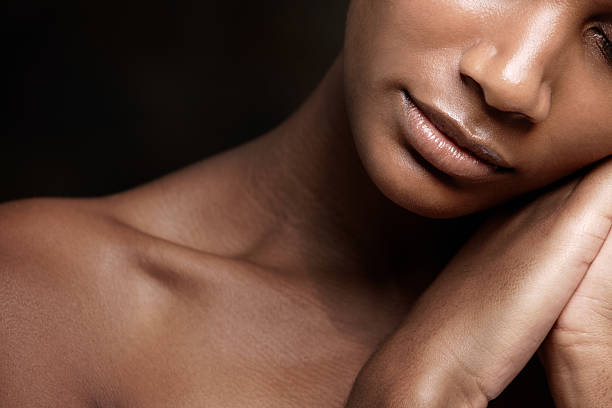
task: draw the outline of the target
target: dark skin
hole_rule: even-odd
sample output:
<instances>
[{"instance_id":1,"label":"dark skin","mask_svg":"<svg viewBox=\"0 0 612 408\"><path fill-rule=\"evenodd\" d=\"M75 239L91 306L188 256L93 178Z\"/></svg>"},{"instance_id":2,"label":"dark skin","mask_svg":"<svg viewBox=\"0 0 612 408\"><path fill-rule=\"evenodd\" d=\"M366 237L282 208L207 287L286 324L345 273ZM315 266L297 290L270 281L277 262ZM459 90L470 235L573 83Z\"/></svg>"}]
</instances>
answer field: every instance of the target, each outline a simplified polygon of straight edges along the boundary
<instances>
[{"instance_id":1,"label":"dark skin","mask_svg":"<svg viewBox=\"0 0 612 408\"><path fill-rule=\"evenodd\" d=\"M446 90L454 98L464 92L472 125L484 130L511 161L514 171L483 183L445 182L394 147L394 131L379 133L388 112L382 110L395 91L388 88L368 66L375 59L380 69L395 52L373 58L359 41L365 31L375 51L378 39L390 46L415 34L379 31L379 27L408 27L397 24L378 24L391 17L417 16L422 3L395 2L354 1L349 18L346 48L310 99L285 124L250 143L133 190L94 200L35 200L5 204L0 211L1 325L3 369L0 373L0 403L9 406L185 406L350 406L446 406L467 403L480 407L501 392L548 335L543 351L555 397L562 406L604 406L608 397L590 377L606 378L607 322L595 308L581 305L578 299L597 299L600 305L612 298L606 287L606 247L610 170L605 164L583 177L565 180L531 204L513 204L489 223L445 269L444 265L480 221L478 217L468 220L433 220L419 215L452 217L482 210L554 181L606 157L612 124L609 94L593 85L612 85L612 74L593 61L574 60L572 75L555 77L548 108L543 110L541 97L524 99L526 88L540 92L543 87L520 85L504 88L494 81L496 71L479 71L473 67L503 65L503 59L479 66L480 49L459 64L448 63L455 53L443 54L449 68L456 67L474 82ZM580 88L593 109L581 116L553 97ZM460 20L456 15L452 51L471 43L473 22ZM596 354L587 353L563 332L597 332ZM518 35L513 44L528 44L535 55L553 57L557 41L533 43ZM534 9L524 16L567 16L580 2L560 2L554 14ZM401 85L424 90L437 70L420 66L422 76ZM597 122L578 144L573 125ZM499 15L531 27L515 13L521 5L514 4ZM575 37L565 35L571 58L577 57ZM477 9L492 12L502 3L483 1ZM531 135L529 149L509 137ZM567 19L552 25L573 33ZM496 108L492 116L477 106ZM549 66L543 56L534 66ZM547 241L567 246L536 245ZM481 84L481 100L473 84ZM512 118L498 121L505 111Z\"/></svg>"},{"instance_id":2,"label":"dark skin","mask_svg":"<svg viewBox=\"0 0 612 408\"><path fill-rule=\"evenodd\" d=\"M3 286L21 288L6 294L17 333L7 345L12 356L15 349L29 350L12 363L21 368L10 379L11 400L27 405L33 397L29 384L31 364L48 361L54 375L38 385L46 390L59 387L56 381L67 382L82 399L65 405L70 407L96 400L103 406L116 402L130 406L288 406L343 406L358 371L383 338L397 326L414 300L473 227L445 239L448 244L446 255L433 257L423 236L444 236L451 224L408 215L378 192L360 166L355 151L342 148L351 145L348 131L333 144L314 145L315 138L303 138L291 130L312 115L326 115L325 126L303 130L321 140L340 125L325 105L342 95L337 86L321 87L289 123L254 142L140 188L103 199L67 201L38 200L5 204L2 217L6 263ZM397 222L424 231L407 238ZM40 236L62 243L50 253ZM424 255L405 257L406 242ZM57 332L58 324L67 319L74 324ZM59 404L58 396L49 393L47 403ZM47 289L43 281L57 282L60 288ZM25 323L42 314L48 317L42 322ZM70 361L58 365L57 356L71 356ZM341 72L337 63L326 82ZM32 268L22 265L21 259L32 259ZM297 144L303 145L294 152L285 150ZM98 255L113 262L97 262ZM16 306L23 303L29 306L24 311ZM46 347L63 350L46 353ZM367 222L350 224L358 218ZM342 192L330 188L342 185ZM84 302L73 304L75 296ZM453 226L467 223L458 219Z\"/></svg>"}]
</instances>

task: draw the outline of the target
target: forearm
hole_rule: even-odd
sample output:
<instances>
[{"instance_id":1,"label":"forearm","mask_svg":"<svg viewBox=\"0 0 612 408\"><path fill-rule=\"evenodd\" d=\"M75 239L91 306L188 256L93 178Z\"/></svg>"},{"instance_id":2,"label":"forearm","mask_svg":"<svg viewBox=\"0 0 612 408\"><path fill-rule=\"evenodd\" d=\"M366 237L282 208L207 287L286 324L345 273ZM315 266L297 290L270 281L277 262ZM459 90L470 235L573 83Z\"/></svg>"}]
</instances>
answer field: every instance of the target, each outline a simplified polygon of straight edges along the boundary
<instances>
[{"instance_id":1,"label":"forearm","mask_svg":"<svg viewBox=\"0 0 612 408\"><path fill-rule=\"evenodd\" d=\"M485 407L489 401L497 397L520 371L547 337L579 287L584 287L586 270L594 277L598 259L612 220L605 215L610 201L606 194L599 200L592 199L594 192L600 193L604 183L591 172L591 177L582 178L578 187L573 180L522 207L502 211L479 230L452 260L414 305L402 325L361 371L346 408L380 407L385 408L456 406ZM583 371L584 378L573 385L590 384L588 371ZM579 322L588 323L589 332L593 325L581 318ZM603 398L591 395L582 398ZM584 306L573 310L586 310Z\"/></svg>"},{"instance_id":2,"label":"forearm","mask_svg":"<svg viewBox=\"0 0 612 408\"><path fill-rule=\"evenodd\" d=\"M405 408L409 407L420 408L445 408L449 407L464 408L483 408L487 406L488 400L482 392L474 378L458 370L450 369L447 364L440 362L438 366L424 367L417 362L401 372L395 372L393 362L385 362L387 357L379 354L374 361L367 365L362 371L354 385L350 396L345 408Z\"/></svg>"}]
</instances>

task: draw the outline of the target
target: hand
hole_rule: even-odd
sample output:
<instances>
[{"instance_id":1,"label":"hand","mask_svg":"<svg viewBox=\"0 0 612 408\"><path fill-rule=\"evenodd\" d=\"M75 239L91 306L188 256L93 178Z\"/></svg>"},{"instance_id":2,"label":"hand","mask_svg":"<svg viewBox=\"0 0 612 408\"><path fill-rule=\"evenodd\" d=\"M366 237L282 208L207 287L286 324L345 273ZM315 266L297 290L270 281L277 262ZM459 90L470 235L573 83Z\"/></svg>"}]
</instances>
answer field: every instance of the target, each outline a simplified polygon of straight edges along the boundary
<instances>
[{"instance_id":1,"label":"hand","mask_svg":"<svg viewBox=\"0 0 612 408\"><path fill-rule=\"evenodd\" d=\"M485 406L505 388L537 350L570 299L591 265L599 253L611 224L612 185L603 183L612 172L612 164L606 163L582 178L575 178L545 193L526 205L506 208L483 227L456 256L418 301L401 326L375 353L359 374L346 408L371 407L410 407Z\"/></svg>"},{"instance_id":2,"label":"hand","mask_svg":"<svg viewBox=\"0 0 612 408\"><path fill-rule=\"evenodd\" d=\"M541 348L539 354L547 372L551 392L558 408L569 407L612 407L612 238L609 230L602 229L597 238L605 241L601 249L589 268L583 280L565 308ZM593 189L592 193L596 195L603 191L609 190L612 183L612 173L607 167L603 166L591 174ZM594 215L602 218L601 225L610 225L611 200L606 211Z\"/></svg>"}]
</instances>

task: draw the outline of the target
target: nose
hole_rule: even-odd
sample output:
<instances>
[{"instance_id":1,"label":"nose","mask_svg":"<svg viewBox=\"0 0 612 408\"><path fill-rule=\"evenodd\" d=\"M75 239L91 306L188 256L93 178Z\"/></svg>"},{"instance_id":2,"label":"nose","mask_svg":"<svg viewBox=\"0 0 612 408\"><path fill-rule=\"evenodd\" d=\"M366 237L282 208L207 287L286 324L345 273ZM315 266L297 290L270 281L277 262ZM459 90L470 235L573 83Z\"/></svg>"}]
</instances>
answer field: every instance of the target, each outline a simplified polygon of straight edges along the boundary
<instances>
[{"instance_id":1,"label":"nose","mask_svg":"<svg viewBox=\"0 0 612 408\"><path fill-rule=\"evenodd\" d=\"M554 57L555 36L550 31L551 21L541 21L553 16L544 15L534 21L521 31L509 32L493 34L488 40L483 39L466 50L460 61L460 73L477 83L482 90L486 103L497 110L522 115L535 124L544 121L549 114L551 106L551 87L545 76L546 71Z\"/></svg>"}]
</instances>

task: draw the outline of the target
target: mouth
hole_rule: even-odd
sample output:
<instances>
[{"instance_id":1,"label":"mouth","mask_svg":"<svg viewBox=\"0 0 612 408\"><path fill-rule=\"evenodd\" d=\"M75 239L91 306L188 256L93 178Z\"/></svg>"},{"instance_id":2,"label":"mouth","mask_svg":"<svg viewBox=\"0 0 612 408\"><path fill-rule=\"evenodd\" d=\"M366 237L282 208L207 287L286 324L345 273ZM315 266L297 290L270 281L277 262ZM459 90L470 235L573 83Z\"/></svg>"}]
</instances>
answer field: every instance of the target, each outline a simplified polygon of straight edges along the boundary
<instances>
[{"instance_id":1,"label":"mouth","mask_svg":"<svg viewBox=\"0 0 612 408\"><path fill-rule=\"evenodd\" d=\"M481 180L496 174L509 171L511 168L507 161L493 149L478 141L478 139L448 115L437 109L413 98L404 89L403 93L404 127L404 134L408 142L420 156L440 171L450 176L470 180Z\"/></svg>"}]
</instances>

